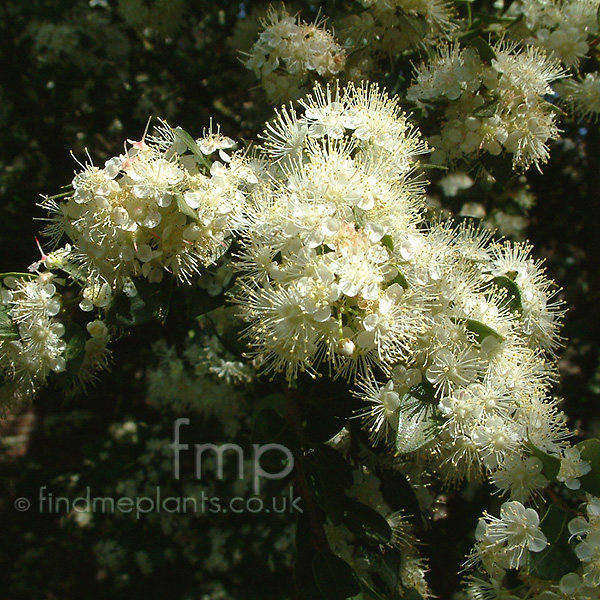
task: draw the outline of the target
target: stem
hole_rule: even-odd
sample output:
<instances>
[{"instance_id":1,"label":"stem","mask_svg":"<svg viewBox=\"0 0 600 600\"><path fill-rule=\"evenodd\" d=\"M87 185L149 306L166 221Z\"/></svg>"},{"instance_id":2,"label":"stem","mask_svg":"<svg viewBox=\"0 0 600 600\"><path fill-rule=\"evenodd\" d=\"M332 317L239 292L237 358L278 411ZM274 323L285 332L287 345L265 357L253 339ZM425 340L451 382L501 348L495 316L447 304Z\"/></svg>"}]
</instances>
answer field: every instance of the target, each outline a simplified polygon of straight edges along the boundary
<instances>
[{"instance_id":1,"label":"stem","mask_svg":"<svg viewBox=\"0 0 600 600\"><path fill-rule=\"evenodd\" d=\"M322 552L329 552L329 546L321 518L319 514L321 511L311 494L305 474L302 467L302 459L306 452L308 446L303 426L303 409L301 400L297 389L293 389L286 385L284 391L287 402L287 418L292 427L298 441L299 442L300 452L297 471L297 481L299 494L307 511L312 533L312 539L315 550Z\"/></svg>"}]
</instances>

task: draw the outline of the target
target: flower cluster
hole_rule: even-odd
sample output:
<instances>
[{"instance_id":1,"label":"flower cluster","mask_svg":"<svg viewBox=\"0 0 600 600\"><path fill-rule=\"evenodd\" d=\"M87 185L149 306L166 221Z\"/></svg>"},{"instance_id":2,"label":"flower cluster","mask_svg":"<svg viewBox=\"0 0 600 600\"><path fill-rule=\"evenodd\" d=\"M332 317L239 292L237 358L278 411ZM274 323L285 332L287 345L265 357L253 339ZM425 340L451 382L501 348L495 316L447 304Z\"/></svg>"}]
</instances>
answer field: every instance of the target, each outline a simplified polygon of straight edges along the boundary
<instances>
[{"instance_id":1,"label":"flower cluster","mask_svg":"<svg viewBox=\"0 0 600 600\"><path fill-rule=\"evenodd\" d=\"M103 307L110 303L112 291L130 289L132 278L143 277L152 282L160 282L166 271L180 280L187 280L205 266L212 264L227 250L231 233L240 226L246 188L256 182L255 176L243 164L239 157L228 153L234 146L233 141L219 133L209 132L199 140L188 139L183 132L162 126L159 137L130 144L125 153L107 160L103 168L87 164L72 180L73 193L67 193L64 202L50 197L43 204L51 213L51 223L47 230L57 243L65 234L73 244L62 255L63 262L79 265L85 284L84 296L90 309L92 305Z\"/></svg>"},{"instance_id":2,"label":"flower cluster","mask_svg":"<svg viewBox=\"0 0 600 600\"><path fill-rule=\"evenodd\" d=\"M318 89L302 102L303 114L284 108L264 132L261 153L272 166L271 183L255 190L248 232L238 260L242 273L235 298L250 324L247 334L266 373L284 372L290 381L301 371L317 374L323 362L331 375L356 380L368 405L363 413L374 440L395 441L396 450L406 454L425 446L432 452L438 467L450 479L488 473L500 489L523 501L547 483L538 460L531 457L526 443L560 456L568 432L561 412L547 395L554 375L553 353L559 342L558 329L561 311L551 284L525 244L491 243L486 231L447 223L422 227L423 200L419 184L413 178L416 156L426 148L393 101L374 86ZM382 386L375 381L378 372L391 378Z\"/></svg>"},{"instance_id":3,"label":"flower cluster","mask_svg":"<svg viewBox=\"0 0 600 600\"><path fill-rule=\"evenodd\" d=\"M301 369L313 373L324 360L335 375L351 378L358 372L367 376L375 365L385 370L409 352L426 325L429 294L408 284L402 271L412 250L411 240L419 241L421 186L412 179L415 156L425 151L425 145L393 101L375 87L348 87L344 90L317 87L312 95L302 101L303 115L284 108L265 131L262 152L267 161L274 164L271 183L252 195L251 223L238 264L243 273L236 301L243 306L244 316L251 324L248 335L269 372L283 372L292 380Z\"/></svg>"},{"instance_id":4,"label":"flower cluster","mask_svg":"<svg viewBox=\"0 0 600 600\"><path fill-rule=\"evenodd\" d=\"M345 53L334 37L324 26L322 21L308 24L293 17L283 9L279 12L271 8L263 22L263 30L249 52L245 63L247 68L253 70L264 88L269 98L273 101L285 100L298 97L306 91L306 85L312 78L317 77L328 79L339 73L343 69L345 62Z\"/></svg>"},{"instance_id":5,"label":"flower cluster","mask_svg":"<svg viewBox=\"0 0 600 600\"><path fill-rule=\"evenodd\" d=\"M549 541L540 529L540 521L538 513L532 508L527 508L517 500L502 504L499 518L486 513L479 523L475 532L476 542L474 550L469 560L469 564L482 564L485 571L496 576L501 580L507 569L518 569L526 564L529 552L537 553L545 549Z\"/></svg>"},{"instance_id":6,"label":"flower cluster","mask_svg":"<svg viewBox=\"0 0 600 600\"><path fill-rule=\"evenodd\" d=\"M461 48L455 45L441 47L437 56L417 69L416 80L407 92L407 98L418 103L441 100L448 101L440 134L430 137L430 142L436 149L431 158L436 163L452 162L462 157L474 156L481 152L497 155L504 151L512 154L514 168L526 169L533 164L537 166L546 162L549 157L547 142L558 137L558 129L555 123L555 111L543 97L553 93L550 83L564 75L558 63L547 57L543 50L530 46L520 48L514 44L500 43L487 49L492 57L488 65L474 48Z\"/></svg>"},{"instance_id":7,"label":"flower cluster","mask_svg":"<svg viewBox=\"0 0 600 600\"><path fill-rule=\"evenodd\" d=\"M596 589L600 588L600 498L588 495L586 506L586 512L587 518L577 517L569 522L569 531L576 539L575 553L577 557L582 562L583 570L580 580L583 587L588 588Z\"/></svg>"},{"instance_id":8,"label":"flower cluster","mask_svg":"<svg viewBox=\"0 0 600 600\"><path fill-rule=\"evenodd\" d=\"M63 338L66 327L56 319L61 309L61 299L53 282L53 276L50 272L37 276L14 277L10 276L4 278L0 298L0 314L2 333L0 341L0 373L7 386L8 394L26 398L31 397L39 384L47 377L50 372L59 373L66 369L65 352L67 345Z\"/></svg>"},{"instance_id":9,"label":"flower cluster","mask_svg":"<svg viewBox=\"0 0 600 600\"><path fill-rule=\"evenodd\" d=\"M600 114L600 75L597 71L586 74L583 78L577 79L573 78L563 81L558 91L568 110L577 116L583 119L595 122Z\"/></svg>"},{"instance_id":10,"label":"flower cluster","mask_svg":"<svg viewBox=\"0 0 600 600\"><path fill-rule=\"evenodd\" d=\"M523 15L526 24L531 34L526 39L527 43L540 46L568 67L577 67L580 60L587 54L589 49L588 38L598 34L598 21L597 16L600 5L599 0L552 0L541 2L537 0L520 0L511 5L509 14Z\"/></svg>"},{"instance_id":11,"label":"flower cluster","mask_svg":"<svg viewBox=\"0 0 600 600\"><path fill-rule=\"evenodd\" d=\"M384 385L368 383L362 392L369 405L366 415L374 439L394 440L397 451L405 453L428 449L441 472L451 481L487 472L495 484L516 500L526 501L530 494L547 485L538 460L529 456L527 442L559 456L563 448L562 440L568 433L563 417L548 394L554 370L551 352L557 343L559 306L551 300L552 290L539 265L529 257L529 249L522 245L485 245L485 234L464 228L456 233L441 227L430 231L423 241L426 251L431 252L432 235L438 244L437 256L416 258L426 264L435 264L439 271L426 288L438 301L430 308L428 328L420 335L409 360L401 362L393 368L390 380ZM443 247L446 255L443 261L439 259ZM410 271L405 268L409 282Z\"/></svg>"},{"instance_id":12,"label":"flower cluster","mask_svg":"<svg viewBox=\"0 0 600 600\"><path fill-rule=\"evenodd\" d=\"M0 373L4 381L3 395L9 404L15 400L31 399L51 373L64 373L66 377L66 382L83 386L94 378L96 372L109 368L110 352L107 347L111 336L109 329L103 320L97 318L86 325L87 333L62 315L63 297L56 287L60 280L50 271L35 274L9 275L3 278L0 296ZM45 262L49 265L51 261L47 256ZM72 367L73 373L65 373Z\"/></svg>"},{"instance_id":13,"label":"flower cluster","mask_svg":"<svg viewBox=\"0 0 600 600\"><path fill-rule=\"evenodd\" d=\"M450 4L445 0L357 0L356 4L360 4L363 10L341 19L340 33L347 46L357 50L363 48L371 54L395 57L398 53L420 44L432 44L445 37L456 28L455 14Z\"/></svg>"},{"instance_id":14,"label":"flower cluster","mask_svg":"<svg viewBox=\"0 0 600 600\"><path fill-rule=\"evenodd\" d=\"M468 568L477 567L481 571L478 575L470 574L466 579L466 597L475 599L492 598L531 598L535 600L597 600L600 596L600 499L588 494L586 504L586 517L576 517L567 524L574 553L570 554L569 565L573 570L565 573L566 569L562 568L562 576L553 581L543 577L521 577L523 583L517 588L507 589L505 576L508 569L519 569L526 572L531 570L534 565L543 563L545 556L536 562L532 560L533 555L546 550L551 552L549 542L541 529L538 512L532 508L526 508L519 502L507 502L502 505L499 518L485 513L476 530L476 543L466 562Z\"/></svg>"}]
</instances>

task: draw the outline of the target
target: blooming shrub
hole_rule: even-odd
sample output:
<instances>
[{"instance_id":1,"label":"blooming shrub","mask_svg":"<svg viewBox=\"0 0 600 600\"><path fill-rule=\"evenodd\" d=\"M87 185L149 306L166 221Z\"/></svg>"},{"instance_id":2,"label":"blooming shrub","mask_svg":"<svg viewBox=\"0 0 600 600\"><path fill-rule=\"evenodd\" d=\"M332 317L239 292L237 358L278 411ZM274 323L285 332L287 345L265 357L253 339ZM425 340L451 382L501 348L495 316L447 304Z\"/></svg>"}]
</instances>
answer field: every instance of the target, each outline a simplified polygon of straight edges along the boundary
<instances>
[{"instance_id":1,"label":"blooming shrub","mask_svg":"<svg viewBox=\"0 0 600 600\"><path fill-rule=\"evenodd\" d=\"M451 490L476 490L488 499L482 516L470 515L471 549L463 553L461 598L597 599L600 582L600 441L591 438L578 443L555 394L564 303L531 244L496 236L493 224L503 223L518 238L533 200L525 172L547 164L561 134L562 108L593 122L597 114L595 55L598 1L521 2L479 14L448 2L360 1L309 22L283 8L268 9L253 44L242 57L271 101L286 102L261 121L254 145L211 124L198 138L164 121L97 167L89 156L62 193L41 200L47 218L41 259L25 270L0 275L0 373L7 410L34 398L47 383L68 392L84 389L111 365L111 346L128 332L163 324L159 338L186 331L186 340L152 339L152 362L134 375L146 383L145 407L174 418L193 414L222 439L284 444L295 460L288 480L298 489L304 511L296 518L295 598L434 598L427 551L420 545L425 523L442 519L440 505ZM149 466L155 459L164 472L168 445L157 428L142 454L143 472L121 479L118 489L132 496L144 492L157 475ZM236 537L214 530L206 570L220 573L245 562ZM284 568L291 568L292 532L272 535L263 524L241 536L263 536L257 547L271 566L282 548ZM117 580L128 552L110 536L93 546L99 566ZM145 428L133 419L112 427L103 457L120 444L139 443ZM194 528L192 517L179 529L159 515L152 524L174 535L191 554L198 546L181 531ZM135 567L145 573L174 559L168 552L159 557L136 553ZM195 499L207 490L187 478L180 486ZM94 527L95 515L69 516L80 528ZM200 588L207 598L223 598L221 587ZM463 202L452 216L453 197ZM230 563L223 557L235 546Z\"/></svg>"}]
</instances>

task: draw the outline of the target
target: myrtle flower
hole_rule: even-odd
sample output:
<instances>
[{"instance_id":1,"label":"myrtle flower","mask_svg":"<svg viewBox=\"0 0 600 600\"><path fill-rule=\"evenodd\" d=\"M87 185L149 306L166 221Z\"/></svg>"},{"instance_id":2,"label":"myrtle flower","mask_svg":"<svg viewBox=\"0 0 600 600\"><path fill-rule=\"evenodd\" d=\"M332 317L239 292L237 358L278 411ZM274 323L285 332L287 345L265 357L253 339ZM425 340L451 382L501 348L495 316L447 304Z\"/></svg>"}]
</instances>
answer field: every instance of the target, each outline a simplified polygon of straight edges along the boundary
<instances>
[{"instance_id":1,"label":"myrtle flower","mask_svg":"<svg viewBox=\"0 0 600 600\"><path fill-rule=\"evenodd\" d=\"M211 130L196 143L199 156L217 151L228 159L224 164L217 160L196 161L193 156L185 155L187 148L180 134L163 123L156 137L131 144L124 154L109 159L102 168L88 164L72 179L73 192L61 203L49 197L43 204L51 212L51 224L47 230L57 243L64 235L71 241L62 257L63 263L71 263L80 269L79 276L86 281L82 306L83 310L91 310L92 306L103 307L109 303L112 292L131 286L131 279L142 276L152 282L160 282L167 272L184 281L218 259L227 249L230 236L242 223L242 208L247 190L258 181L249 168L245 172L240 163L224 152L232 147L229 139Z\"/></svg>"},{"instance_id":2,"label":"myrtle flower","mask_svg":"<svg viewBox=\"0 0 600 600\"><path fill-rule=\"evenodd\" d=\"M248 53L245 64L247 68L253 70L263 86L269 98L274 101L297 98L311 78L317 76L328 79L337 74L343 69L345 61L345 52L332 35L324 26L324 20L319 20L314 23L306 23L292 17L283 9L279 12L271 8L262 24L263 28L257 40Z\"/></svg>"},{"instance_id":3,"label":"myrtle flower","mask_svg":"<svg viewBox=\"0 0 600 600\"><path fill-rule=\"evenodd\" d=\"M0 298L0 315L3 333L0 343L0 372L7 380L8 394L18 398L30 399L51 372L60 373L66 369L65 352L68 344L64 341L65 327L57 318L62 306L61 296L57 291L52 273L46 273L18 278L6 277L3 281L4 286Z\"/></svg>"},{"instance_id":4,"label":"myrtle flower","mask_svg":"<svg viewBox=\"0 0 600 600\"><path fill-rule=\"evenodd\" d=\"M563 2L556 0L541 3L534 0L520 0L510 7L511 14L522 14L528 27L532 34L526 41L543 49L568 67L577 67L579 62L589 52L589 45L588 38L597 34L598 30L597 14L599 3L595 0L568 0Z\"/></svg>"},{"instance_id":5,"label":"myrtle flower","mask_svg":"<svg viewBox=\"0 0 600 600\"><path fill-rule=\"evenodd\" d=\"M531 495L546 487L549 482L542 473L542 463L536 458L531 456L523 458L517 454L509 454L504 460L502 464L502 468L494 472L491 478L492 483L504 493L510 492L510 499L523 503L527 502Z\"/></svg>"},{"instance_id":6,"label":"myrtle flower","mask_svg":"<svg viewBox=\"0 0 600 600\"><path fill-rule=\"evenodd\" d=\"M396 56L401 52L418 45L432 45L447 37L457 26L455 12L450 3L443 0L357 0L354 4L360 4L364 10L343 19L340 24L340 37L354 48L368 52L367 56L379 57L384 56ZM415 27L415 22L419 22L419 27Z\"/></svg>"},{"instance_id":7,"label":"myrtle flower","mask_svg":"<svg viewBox=\"0 0 600 600\"><path fill-rule=\"evenodd\" d=\"M483 62L472 48L461 48L457 44L441 47L437 56L417 68L413 85L407 90L407 98L418 103L445 98L448 102L444 115L444 122L439 135L432 136L429 141L436 149L431 158L438 163L453 162L460 158L474 155L482 151L496 156L504 151L513 155L513 168L524 171L533 164L537 166L547 162L549 156L548 141L559 137L554 112L543 97L554 92L549 85L566 74L556 60L548 57L541 48L527 46L521 47L513 43L499 42L492 49L494 57L489 64Z\"/></svg>"},{"instance_id":8,"label":"myrtle flower","mask_svg":"<svg viewBox=\"0 0 600 600\"><path fill-rule=\"evenodd\" d=\"M485 513L477 527L475 536L477 540L474 551L470 559L470 564L483 562L485 568L488 559L493 556L498 562L498 566L508 569L517 569L524 566L528 552L536 553L545 549L548 544L547 539L539 527L539 516L533 508L526 508L518 501L505 502L501 507L499 518Z\"/></svg>"},{"instance_id":9,"label":"myrtle flower","mask_svg":"<svg viewBox=\"0 0 600 600\"><path fill-rule=\"evenodd\" d=\"M252 195L251 235L245 240L239 267L249 275L242 277L237 301L242 305L245 318L251 322L249 336L268 372L285 371L289 379L295 377L299 370L314 372L320 363L327 360L335 375L353 378L357 373L366 374L376 366L387 370L394 360L406 355L423 328L426 319L423 308L429 298L397 283L399 258L393 247L393 237L416 227L419 219L416 207L421 200L420 186L410 182L414 156L424 151L424 146L397 106L374 86L368 89L351 87L316 88L312 96L300 102L305 112L281 111L277 123L269 124L265 133L264 156L282 163L282 171L267 188L259 189ZM383 142L391 149L381 148L384 133L397 143ZM290 144L288 140L295 139L302 130L302 143Z\"/></svg>"},{"instance_id":10,"label":"myrtle flower","mask_svg":"<svg viewBox=\"0 0 600 600\"><path fill-rule=\"evenodd\" d=\"M592 122L596 121L600 112L600 75L596 72L586 73L586 76L580 79L571 78L563 82L559 89L560 95L568 110L578 117Z\"/></svg>"},{"instance_id":11,"label":"myrtle flower","mask_svg":"<svg viewBox=\"0 0 600 600\"><path fill-rule=\"evenodd\" d=\"M581 485L579 478L591 471L591 465L587 462L582 460L578 448L565 448L562 455L560 469L557 475L557 480L563 482L568 489L575 490L579 489Z\"/></svg>"}]
</instances>

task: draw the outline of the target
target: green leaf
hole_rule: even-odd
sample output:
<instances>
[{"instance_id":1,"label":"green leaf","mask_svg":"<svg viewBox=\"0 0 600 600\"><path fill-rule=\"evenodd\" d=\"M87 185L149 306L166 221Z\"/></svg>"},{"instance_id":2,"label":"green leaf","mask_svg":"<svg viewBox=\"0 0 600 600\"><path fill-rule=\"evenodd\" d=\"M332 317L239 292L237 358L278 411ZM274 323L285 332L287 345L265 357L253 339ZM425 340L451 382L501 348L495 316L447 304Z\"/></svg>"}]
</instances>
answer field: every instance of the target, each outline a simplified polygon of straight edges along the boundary
<instances>
[{"instance_id":1,"label":"green leaf","mask_svg":"<svg viewBox=\"0 0 600 600\"><path fill-rule=\"evenodd\" d=\"M591 471L587 474L579 478L582 489L595 496L600 496L600 440L593 438L579 443L574 447L579 450L582 460L589 462L591 466Z\"/></svg>"},{"instance_id":2,"label":"green leaf","mask_svg":"<svg viewBox=\"0 0 600 600\"><path fill-rule=\"evenodd\" d=\"M360 586L357 577L353 570L345 561L331 553L325 552L318 552L313 559L313 572L315 580L325 600L342 600L353 597L360 593Z\"/></svg>"},{"instance_id":3,"label":"green leaf","mask_svg":"<svg viewBox=\"0 0 600 600\"><path fill-rule=\"evenodd\" d=\"M266 445L269 444L279 444L286 447L295 454L296 446L295 439L287 421L271 408L264 408L256 417L253 424L251 439L254 444ZM261 458L261 465L266 471L274 473L281 472L288 463L287 458L280 452L276 452L266 451Z\"/></svg>"},{"instance_id":4,"label":"green leaf","mask_svg":"<svg viewBox=\"0 0 600 600\"><path fill-rule=\"evenodd\" d=\"M166 278L159 283L152 283L144 278L140 278L134 281L139 296L155 319L164 324L168 316L173 287L174 283L172 278Z\"/></svg>"},{"instance_id":5,"label":"green leaf","mask_svg":"<svg viewBox=\"0 0 600 600\"><path fill-rule=\"evenodd\" d=\"M479 321L471 319L467 319L465 324L468 330L475 334L476 338L479 343L483 342L484 339L489 336L493 336L500 341L504 341L504 337L502 336L490 327Z\"/></svg>"},{"instance_id":6,"label":"green leaf","mask_svg":"<svg viewBox=\"0 0 600 600\"><path fill-rule=\"evenodd\" d=\"M510 17L491 15L493 14L479 13L479 12L474 14L478 20L487 25L494 24L501 24L514 23L517 19L517 17Z\"/></svg>"},{"instance_id":7,"label":"green leaf","mask_svg":"<svg viewBox=\"0 0 600 600\"><path fill-rule=\"evenodd\" d=\"M235 285L236 274L234 274L229 283L222 293L215 295L210 295L207 290L196 285L190 290L186 290L186 294L187 314L188 318L196 318L226 304L226 295Z\"/></svg>"},{"instance_id":8,"label":"green leaf","mask_svg":"<svg viewBox=\"0 0 600 600\"><path fill-rule=\"evenodd\" d=\"M563 117L568 116L568 113L563 110L557 105L551 102L544 102L544 106L549 112L553 113L559 117Z\"/></svg>"},{"instance_id":9,"label":"green leaf","mask_svg":"<svg viewBox=\"0 0 600 600\"><path fill-rule=\"evenodd\" d=\"M550 482L555 481L559 471L561 462L559 458L548 454L538 448L529 441L525 444L532 454L534 456L540 460L543 466L543 473Z\"/></svg>"},{"instance_id":10,"label":"green leaf","mask_svg":"<svg viewBox=\"0 0 600 600\"><path fill-rule=\"evenodd\" d=\"M179 127L172 130L175 137L182 141L194 156L198 162L202 164L210 170L210 164L206 157L200 150L196 142L191 135L184 130Z\"/></svg>"},{"instance_id":11,"label":"green leaf","mask_svg":"<svg viewBox=\"0 0 600 600\"><path fill-rule=\"evenodd\" d=\"M513 312L522 312L522 302L520 290L517 284L511 279L505 276L499 276L492 279L491 283L499 289L504 291L505 289L507 306Z\"/></svg>"},{"instance_id":12,"label":"green leaf","mask_svg":"<svg viewBox=\"0 0 600 600\"><path fill-rule=\"evenodd\" d=\"M141 325L152 320L152 314L141 298L137 295L133 297L129 297L122 293L116 296L107 315L107 321L114 324L128 327Z\"/></svg>"},{"instance_id":13,"label":"green leaf","mask_svg":"<svg viewBox=\"0 0 600 600\"><path fill-rule=\"evenodd\" d=\"M311 526L311 521L306 511L297 515L296 528L294 574L294 582L297 593L295 596L304 600L323 600L322 594L316 584L313 569L313 560L315 553L312 531Z\"/></svg>"},{"instance_id":14,"label":"green leaf","mask_svg":"<svg viewBox=\"0 0 600 600\"><path fill-rule=\"evenodd\" d=\"M58 374L57 379L58 383L63 389L67 389L71 387L78 375L85 357L85 352L86 332L76 323L71 321L66 325L63 339L67 344L64 355L66 363L65 371Z\"/></svg>"},{"instance_id":15,"label":"green leaf","mask_svg":"<svg viewBox=\"0 0 600 600\"><path fill-rule=\"evenodd\" d=\"M364 219L364 215L360 214L358 209L354 207L353 206L352 211L357 230L363 228L365 224Z\"/></svg>"},{"instance_id":16,"label":"green leaf","mask_svg":"<svg viewBox=\"0 0 600 600\"><path fill-rule=\"evenodd\" d=\"M473 47L478 53L482 61L489 63L496 58L496 54L488 42L481 37L478 36L469 40L466 45Z\"/></svg>"},{"instance_id":17,"label":"green leaf","mask_svg":"<svg viewBox=\"0 0 600 600\"><path fill-rule=\"evenodd\" d=\"M176 197L177 205L180 212L189 217L196 222L198 220L198 216L197 212L192 209L187 203L184 198L183 194L177 194Z\"/></svg>"},{"instance_id":18,"label":"green leaf","mask_svg":"<svg viewBox=\"0 0 600 600\"><path fill-rule=\"evenodd\" d=\"M348 501L344 506L342 519L344 524L357 538L366 543L375 545L386 544L390 541L392 535L392 531L387 521L375 510L369 506L355 501Z\"/></svg>"},{"instance_id":19,"label":"green leaf","mask_svg":"<svg viewBox=\"0 0 600 600\"><path fill-rule=\"evenodd\" d=\"M377 594L374 598L388 600L401 600L400 590L401 586L400 571L401 573L402 554L397 548L386 548L384 552L378 547L376 548L372 547L365 550L365 557L371 565L370 570L373 573L372 580L378 590L376 591L371 588L367 588L369 592Z\"/></svg>"},{"instance_id":20,"label":"green leaf","mask_svg":"<svg viewBox=\"0 0 600 600\"><path fill-rule=\"evenodd\" d=\"M398 266L394 266L398 272L398 273L394 279L389 282L389 285L396 283L400 285L405 289L409 289L409 285L408 282Z\"/></svg>"},{"instance_id":21,"label":"green leaf","mask_svg":"<svg viewBox=\"0 0 600 600\"><path fill-rule=\"evenodd\" d=\"M415 589L414 588L407 590L407 591L402 598L404 600L423 600L423 596Z\"/></svg>"},{"instance_id":22,"label":"green leaf","mask_svg":"<svg viewBox=\"0 0 600 600\"><path fill-rule=\"evenodd\" d=\"M35 279L38 275L35 273L10 272L3 272L5 273L0 273L0 279L3 279L7 277L12 277L16 279Z\"/></svg>"},{"instance_id":23,"label":"green leaf","mask_svg":"<svg viewBox=\"0 0 600 600\"><path fill-rule=\"evenodd\" d=\"M401 409L399 412L399 419L395 445L397 453L406 454L415 451L427 444L435 437L435 421L423 411L413 413Z\"/></svg>"},{"instance_id":24,"label":"green leaf","mask_svg":"<svg viewBox=\"0 0 600 600\"><path fill-rule=\"evenodd\" d=\"M8 306L0 306L0 342L16 340L20 338L17 326L10 317L8 313L10 309Z\"/></svg>"},{"instance_id":25,"label":"green leaf","mask_svg":"<svg viewBox=\"0 0 600 600\"><path fill-rule=\"evenodd\" d=\"M302 458L300 465L310 491L313 496L321 508L334 524L338 525L343 522L344 512L344 507L348 501L343 487L336 479L331 477L330 470L320 462L318 454L312 451Z\"/></svg>"},{"instance_id":26,"label":"green leaf","mask_svg":"<svg viewBox=\"0 0 600 600\"><path fill-rule=\"evenodd\" d=\"M382 239L381 241L384 246L388 248L392 253L394 249L394 243L392 237L389 235L385 235Z\"/></svg>"},{"instance_id":27,"label":"green leaf","mask_svg":"<svg viewBox=\"0 0 600 600\"><path fill-rule=\"evenodd\" d=\"M544 580L558 580L567 573L575 571L581 564L573 552L569 544L570 535L568 529L569 516L555 505L551 505L540 523L540 527L550 544L542 551L537 553L529 552L529 573L535 577Z\"/></svg>"},{"instance_id":28,"label":"green leaf","mask_svg":"<svg viewBox=\"0 0 600 600\"><path fill-rule=\"evenodd\" d=\"M437 405L437 400L435 396L435 390L432 384L426 378L422 382L412 386L408 391L403 400L405 400L409 397L413 398L425 405Z\"/></svg>"},{"instance_id":29,"label":"green leaf","mask_svg":"<svg viewBox=\"0 0 600 600\"><path fill-rule=\"evenodd\" d=\"M333 414L332 410L326 410L329 408L326 404L322 407L312 405L308 407L306 418L306 432L308 439L314 442L325 442L331 439L341 431L346 424L347 418L339 415Z\"/></svg>"},{"instance_id":30,"label":"green leaf","mask_svg":"<svg viewBox=\"0 0 600 600\"><path fill-rule=\"evenodd\" d=\"M253 443L261 444L280 443L287 446L291 445L290 440L291 433L288 422L272 408L264 408L254 418L252 433L252 439Z\"/></svg>"},{"instance_id":31,"label":"green leaf","mask_svg":"<svg viewBox=\"0 0 600 600\"><path fill-rule=\"evenodd\" d=\"M475 115L484 118L490 118L494 116L496 111L497 106L500 100L494 99L475 109L473 113Z\"/></svg>"},{"instance_id":32,"label":"green leaf","mask_svg":"<svg viewBox=\"0 0 600 600\"><path fill-rule=\"evenodd\" d=\"M280 393L274 393L266 396L259 400L254 407L252 419L254 421L259 413L266 408L274 410L279 415L283 417L286 412L286 399L284 394Z\"/></svg>"},{"instance_id":33,"label":"green leaf","mask_svg":"<svg viewBox=\"0 0 600 600\"><path fill-rule=\"evenodd\" d=\"M351 466L342 456L338 451L331 447L324 444L320 444L314 447L314 459L319 462L325 471L325 475L329 476L343 489L349 489L353 484L354 480Z\"/></svg>"}]
</instances>

